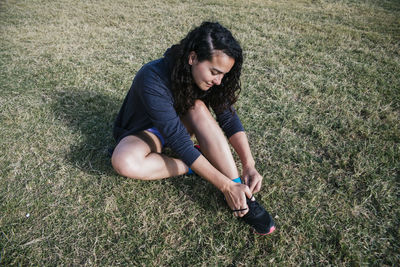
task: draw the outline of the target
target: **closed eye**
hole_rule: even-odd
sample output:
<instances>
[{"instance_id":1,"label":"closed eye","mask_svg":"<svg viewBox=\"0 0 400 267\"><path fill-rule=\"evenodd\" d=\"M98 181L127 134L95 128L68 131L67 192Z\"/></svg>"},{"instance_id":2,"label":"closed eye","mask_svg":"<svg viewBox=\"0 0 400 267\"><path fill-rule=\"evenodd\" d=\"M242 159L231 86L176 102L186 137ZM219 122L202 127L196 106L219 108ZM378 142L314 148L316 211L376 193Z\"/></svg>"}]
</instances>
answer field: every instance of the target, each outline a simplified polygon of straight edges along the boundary
<instances>
[{"instance_id":1,"label":"closed eye","mask_svg":"<svg viewBox=\"0 0 400 267\"><path fill-rule=\"evenodd\" d=\"M217 75L221 74L224 75L225 73L215 68L212 68L211 72L213 75Z\"/></svg>"}]
</instances>

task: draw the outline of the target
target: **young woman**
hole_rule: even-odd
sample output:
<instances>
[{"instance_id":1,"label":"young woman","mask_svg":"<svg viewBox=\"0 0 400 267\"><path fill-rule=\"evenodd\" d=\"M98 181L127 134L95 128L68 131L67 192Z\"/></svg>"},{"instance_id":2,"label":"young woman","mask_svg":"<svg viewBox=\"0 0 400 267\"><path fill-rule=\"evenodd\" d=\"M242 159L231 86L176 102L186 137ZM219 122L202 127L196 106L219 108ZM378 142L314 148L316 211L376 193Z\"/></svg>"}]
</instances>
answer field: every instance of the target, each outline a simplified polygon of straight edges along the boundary
<instances>
[{"instance_id":1,"label":"young woman","mask_svg":"<svg viewBox=\"0 0 400 267\"><path fill-rule=\"evenodd\" d=\"M256 169L245 132L233 106L240 91L240 78L243 59L241 47L229 31L218 23L205 22L192 31L178 44L173 46L165 52L164 57L144 65L137 73L117 117L114 128L114 137L118 143L112 154L112 165L120 175L136 179L149 180L160 179L184 174L193 171L217 187L224 195L229 206L237 217L243 217L245 221L255 228L257 233L264 234L272 232L275 228L272 218L251 196L260 190L262 183L262 177ZM241 158L242 171L241 180L227 140ZM168 146L177 154L178 158L172 158L162 153L163 146ZM193 146L191 135L194 135L199 143L201 152ZM215 120L209 108L213 109L216 116Z\"/></svg>"}]
</instances>

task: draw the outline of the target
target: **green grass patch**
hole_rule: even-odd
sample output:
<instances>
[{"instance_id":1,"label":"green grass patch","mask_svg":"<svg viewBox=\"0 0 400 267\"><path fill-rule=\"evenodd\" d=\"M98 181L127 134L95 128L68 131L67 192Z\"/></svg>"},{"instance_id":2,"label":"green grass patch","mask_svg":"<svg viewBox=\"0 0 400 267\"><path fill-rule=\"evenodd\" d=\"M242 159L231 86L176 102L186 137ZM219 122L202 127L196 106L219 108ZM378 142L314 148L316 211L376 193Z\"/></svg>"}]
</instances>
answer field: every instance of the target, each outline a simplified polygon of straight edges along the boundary
<instances>
[{"instance_id":1,"label":"green grass patch","mask_svg":"<svg viewBox=\"0 0 400 267\"><path fill-rule=\"evenodd\" d=\"M276 1L139 1L1 1L0 11L0 265L33 265L37 266L72 265L216 265L220 266L265 265L291 266L296 265L398 265L400 261L400 42L400 5L398 1L327 1L322 0ZM145 63L161 56L165 50L204 20L217 20L230 29L241 43L245 53L241 96L236 106L248 134L258 169L264 178L263 190L256 196L275 217L277 231L269 237L254 236L246 225L236 220L227 208L220 192L198 176L183 176L152 182L130 180L116 175L107 157L107 148L113 144L112 135L113 121L137 70Z\"/></svg>"}]
</instances>

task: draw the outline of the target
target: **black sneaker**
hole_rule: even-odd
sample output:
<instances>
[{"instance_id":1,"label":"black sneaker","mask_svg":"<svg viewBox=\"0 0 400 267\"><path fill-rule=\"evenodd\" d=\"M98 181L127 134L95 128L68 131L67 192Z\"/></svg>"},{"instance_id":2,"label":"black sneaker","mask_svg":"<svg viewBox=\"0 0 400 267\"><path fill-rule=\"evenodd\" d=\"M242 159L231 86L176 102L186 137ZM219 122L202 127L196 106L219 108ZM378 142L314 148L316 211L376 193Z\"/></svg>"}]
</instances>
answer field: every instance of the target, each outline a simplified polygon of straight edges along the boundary
<instances>
[{"instance_id":1,"label":"black sneaker","mask_svg":"<svg viewBox=\"0 0 400 267\"><path fill-rule=\"evenodd\" d=\"M271 234L275 229L275 224L272 218L266 210L256 201L251 201L250 199L246 199L249 210L241 219L242 219L248 224L254 228L254 232L257 234L264 235Z\"/></svg>"}]
</instances>

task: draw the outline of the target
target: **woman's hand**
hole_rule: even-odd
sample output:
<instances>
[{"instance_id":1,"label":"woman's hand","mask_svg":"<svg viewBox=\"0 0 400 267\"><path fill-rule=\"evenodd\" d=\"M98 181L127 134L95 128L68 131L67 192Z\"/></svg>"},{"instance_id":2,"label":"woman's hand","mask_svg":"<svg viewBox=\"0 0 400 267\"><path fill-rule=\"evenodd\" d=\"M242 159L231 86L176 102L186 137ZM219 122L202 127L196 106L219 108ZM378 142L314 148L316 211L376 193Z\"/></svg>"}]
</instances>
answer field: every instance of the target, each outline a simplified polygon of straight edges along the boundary
<instances>
[{"instance_id":1,"label":"woman's hand","mask_svg":"<svg viewBox=\"0 0 400 267\"><path fill-rule=\"evenodd\" d=\"M255 168L256 167L246 167L243 169L242 178L245 183L249 188L252 193L253 194L254 194L260 191L263 177L261 176Z\"/></svg>"},{"instance_id":2,"label":"woman's hand","mask_svg":"<svg viewBox=\"0 0 400 267\"><path fill-rule=\"evenodd\" d=\"M236 183L232 181L228 183L228 185L222 192L224 195L229 207L230 207L236 217L242 217L248 212L248 208L246 200L246 195L249 200L252 196L251 192L248 186L243 184Z\"/></svg>"}]
</instances>

